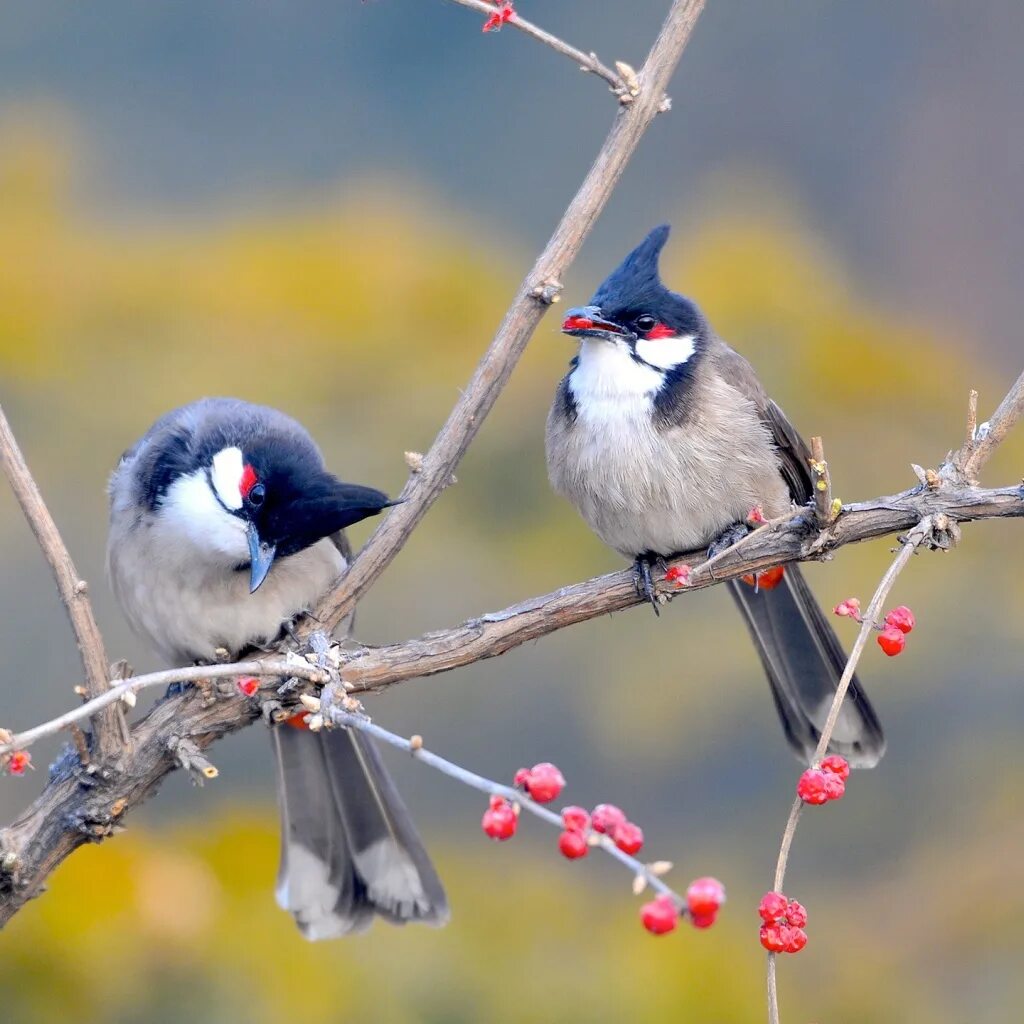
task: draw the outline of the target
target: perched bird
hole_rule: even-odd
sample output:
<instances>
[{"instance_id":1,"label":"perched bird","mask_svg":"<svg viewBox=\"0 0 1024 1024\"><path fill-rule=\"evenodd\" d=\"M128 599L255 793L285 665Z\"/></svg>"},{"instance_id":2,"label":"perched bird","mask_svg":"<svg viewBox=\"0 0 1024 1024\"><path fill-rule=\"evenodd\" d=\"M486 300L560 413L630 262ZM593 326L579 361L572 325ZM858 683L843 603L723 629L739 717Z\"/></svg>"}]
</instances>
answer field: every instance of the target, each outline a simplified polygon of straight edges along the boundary
<instances>
[{"instance_id":1,"label":"perched bird","mask_svg":"<svg viewBox=\"0 0 1024 1024\"><path fill-rule=\"evenodd\" d=\"M718 338L696 305L662 285L657 260L670 232L667 225L653 231L597 289L589 305L568 311L561 330L580 339L580 348L558 388L547 422L546 453L550 481L605 543L635 563L651 597L650 566L671 555L708 546L713 554L748 532L744 521L757 505L768 518L783 515L812 497L808 448L777 404L768 398L749 363ZM811 760L847 658L797 565L789 565L779 585L769 589L732 581L729 585L761 656L787 739L801 760ZM884 753L885 741L878 719L858 681L853 679L829 748L860 768L873 766Z\"/></svg>"},{"instance_id":2,"label":"perched bird","mask_svg":"<svg viewBox=\"0 0 1024 1024\"><path fill-rule=\"evenodd\" d=\"M301 424L278 411L229 398L209 398L165 414L122 458L109 483L111 514L107 566L115 595L132 627L173 666L212 661L219 647L232 655L273 642L294 617L313 607L345 568L351 553L342 530L390 506L387 496L372 488L341 482L327 471L318 448ZM285 725L271 731L277 759L282 838L276 898L310 940L336 937L367 928L375 914L400 924L411 919L442 925L449 915L445 894L405 806L368 736L349 730L310 731Z\"/></svg>"}]
</instances>

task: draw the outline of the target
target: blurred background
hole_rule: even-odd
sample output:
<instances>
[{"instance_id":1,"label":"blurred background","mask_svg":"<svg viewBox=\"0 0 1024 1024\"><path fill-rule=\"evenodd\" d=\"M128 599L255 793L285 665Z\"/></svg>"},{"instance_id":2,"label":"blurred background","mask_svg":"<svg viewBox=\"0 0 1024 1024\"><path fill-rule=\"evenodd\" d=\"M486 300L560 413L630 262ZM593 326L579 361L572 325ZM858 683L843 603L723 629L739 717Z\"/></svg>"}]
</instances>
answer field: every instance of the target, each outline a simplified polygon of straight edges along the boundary
<instances>
[{"instance_id":1,"label":"blurred background","mask_svg":"<svg viewBox=\"0 0 1024 1024\"><path fill-rule=\"evenodd\" d=\"M110 652L146 671L157 663L126 630L103 579L106 476L124 449L170 406L224 392L281 407L306 422L340 475L397 492L405 480L403 449L426 449L597 149L615 110L601 83L512 30L481 36L482 17L441 2L102 0L87 5L42 0L0 7L0 398L92 593ZM0 937L0 1004L8 1021L280 1022L762 1021L764 966L754 906L768 886L796 775L759 667L724 591L679 600L658 620L642 609L576 627L474 668L400 686L368 703L377 721L498 779L540 759L556 760L569 779L568 803L618 802L645 828L650 856L674 860L676 884L709 872L725 880L731 899L715 929L654 940L640 928L627 877L602 857L571 865L556 854L555 834L527 821L514 842L494 845L480 833L481 797L416 765L390 759L450 889L454 921L442 932L384 927L353 941L307 946L272 900L277 834L267 737L256 727L213 748L221 777L199 791L175 776L116 841L78 852ZM721 333L749 357L804 434L823 433L837 495L851 501L912 486L911 461L934 466L961 438L969 387L989 413L1020 368L1024 265L1022 5L1010 2L710 0L672 86L673 113L657 120L565 283L573 305L657 222L675 224L664 265L668 282L699 301ZM956 554L918 556L893 593L920 621L903 657L889 661L872 645L860 672L889 731L889 753L878 770L856 776L842 804L805 817L785 887L810 907L810 946L779 969L785 1020L1005 1022L1023 997L1019 919L1024 909L1018 742L1022 726L1020 524L970 526ZM553 388L573 350L548 316L450 489L360 609L359 639L396 641L620 566L545 484L542 426ZM0 487L0 723L22 728L67 709L80 674L73 641L44 564L10 494ZM520 12L578 45L639 66L667 3L519 0ZM849 549L808 572L824 604L871 592L891 554L882 542ZM0 779L0 821L13 818L42 787L56 743L34 747L35 776ZM1024 437L1018 432L985 472L992 485L1020 480Z\"/></svg>"}]
</instances>

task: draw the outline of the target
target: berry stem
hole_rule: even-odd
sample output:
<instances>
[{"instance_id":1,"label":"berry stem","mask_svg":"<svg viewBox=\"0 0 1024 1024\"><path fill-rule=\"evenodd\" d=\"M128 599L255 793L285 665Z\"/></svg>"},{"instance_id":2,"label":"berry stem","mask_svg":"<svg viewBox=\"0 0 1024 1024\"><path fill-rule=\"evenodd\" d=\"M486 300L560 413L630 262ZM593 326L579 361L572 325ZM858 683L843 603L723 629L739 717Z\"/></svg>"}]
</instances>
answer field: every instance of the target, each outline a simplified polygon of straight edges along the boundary
<instances>
[{"instance_id":1,"label":"berry stem","mask_svg":"<svg viewBox=\"0 0 1024 1024\"><path fill-rule=\"evenodd\" d=\"M565 826L560 812L553 811L535 801L521 791L489 779L462 767L405 738L376 725L366 715L347 712L326 698L327 690L322 695L321 714L337 726L360 730L391 746L409 753L413 758L471 788L492 796L500 796L562 831ZM686 900L663 881L645 864L617 847L611 836L591 831L587 835L596 846L629 869L634 876L642 876L648 886L657 893L670 898L682 914L686 912Z\"/></svg>"},{"instance_id":2,"label":"berry stem","mask_svg":"<svg viewBox=\"0 0 1024 1024\"><path fill-rule=\"evenodd\" d=\"M841 708L857 666L881 612L884 603L898 576L918 547L932 535L933 525L931 516L925 516L906 536L900 550L881 580L861 621L860 628L835 694L810 767L817 767L825 755L839 716ZM797 826L803 809L803 802L798 796L791 807L781 841L774 877L773 891L782 892L789 855ZM769 952L767 970L769 1024L780 1024L776 980L775 955Z\"/></svg>"}]
</instances>

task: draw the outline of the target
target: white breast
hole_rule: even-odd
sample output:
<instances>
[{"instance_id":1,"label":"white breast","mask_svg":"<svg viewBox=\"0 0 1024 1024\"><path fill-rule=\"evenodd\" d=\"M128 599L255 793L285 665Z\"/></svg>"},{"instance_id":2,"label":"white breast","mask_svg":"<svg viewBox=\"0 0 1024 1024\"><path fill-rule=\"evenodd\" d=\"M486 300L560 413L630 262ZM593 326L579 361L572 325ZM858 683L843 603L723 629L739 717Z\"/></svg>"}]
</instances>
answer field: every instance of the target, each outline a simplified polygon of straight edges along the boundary
<instances>
[{"instance_id":1,"label":"white breast","mask_svg":"<svg viewBox=\"0 0 1024 1024\"><path fill-rule=\"evenodd\" d=\"M548 420L547 451L549 474L554 489L568 498L606 544L629 558L648 551L666 555L706 546L729 525L744 518L755 505L762 505L768 515L779 514L789 506L788 492L776 467L776 456L768 429L761 423L753 403L721 379L703 380L700 407L683 427L664 428L655 421L653 401L662 376L632 359L623 345L587 340L581 348L579 363L567 382L576 405L577 417L570 422L556 402Z\"/></svg>"}]
</instances>

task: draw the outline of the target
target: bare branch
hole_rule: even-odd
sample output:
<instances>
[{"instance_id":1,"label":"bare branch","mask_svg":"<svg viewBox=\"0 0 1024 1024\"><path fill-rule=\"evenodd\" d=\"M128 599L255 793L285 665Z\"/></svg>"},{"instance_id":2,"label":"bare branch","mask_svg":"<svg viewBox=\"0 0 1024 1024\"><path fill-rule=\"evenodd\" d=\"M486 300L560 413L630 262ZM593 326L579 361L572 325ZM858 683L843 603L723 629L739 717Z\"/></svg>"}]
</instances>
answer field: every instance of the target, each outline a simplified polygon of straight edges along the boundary
<instances>
[{"instance_id":1,"label":"bare branch","mask_svg":"<svg viewBox=\"0 0 1024 1024\"><path fill-rule=\"evenodd\" d=\"M899 552L881 580L861 621L861 627L842 674L814 755L812 766L817 767L825 755L856 668L881 613L884 603L898 576L919 546L929 540L934 532L931 516L926 516L906 537ZM780 846L773 883L773 892L782 893L789 853L804 804L798 795L792 804ZM768 956L767 977L770 1024L779 1024L779 1015L776 979L776 954L769 952Z\"/></svg>"},{"instance_id":2,"label":"bare branch","mask_svg":"<svg viewBox=\"0 0 1024 1024\"><path fill-rule=\"evenodd\" d=\"M813 494L816 519L819 528L825 528L834 517L830 473L824 456L823 443L821 436L813 436L811 440L811 453L810 468L814 487Z\"/></svg>"},{"instance_id":3,"label":"bare branch","mask_svg":"<svg viewBox=\"0 0 1024 1024\"><path fill-rule=\"evenodd\" d=\"M627 83L617 74L602 63L593 52L586 53L568 44L556 36L526 20L516 13L506 23L544 44L573 61L581 70L592 73L604 80L619 98L621 102L627 103L632 101L633 96ZM450 0L454 3L489 16L495 13L496 5L488 0Z\"/></svg>"},{"instance_id":4,"label":"bare branch","mask_svg":"<svg viewBox=\"0 0 1024 1024\"><path fill-rule=\"evenodd\" d=\"M109 668L101 635L92 611L86 582L80 577L21 452L2 408L0 408L0 462L26 518L53 573L61 599L68 613L82 660L86 683L86 691L90 697L97 697L107 689L107 676ZM95 725L98 754L105 758L115 756L120 745L119 723L114 710L110 708L96 719Z\"/></svg>"},{"instance_id":5,"label":"bare branch","mask_svg":"<svg viewBox=\"0 0 1024 1024\"><path fill-rule=\"evenodd\" d=\"M403 502L391 511L335 589L316 609L316 622L306 623L299 631L305 635L322 625L331 631L348 614L394 558L420 520L447 487L455 469L508 380L547 307L558 295L561 279L605 205L643 135L658 112L667 85L704 6L704 0L675 0L639 75L639 92L632 104L621 109L591 169L546 246L522 285L475 373L422 462L421 470L411 475L402 493Z\"/></svg>"},{"instance_id":6,"label":"bare branch","mask_svg":"<svg viewBox=\"0 0 1024 1024\"><path fill-rule=\"evenodd\" d=\"M632 569L600 576L468 621L451 629L432 632L401 643L343 653L342 676L354 691L378 690L409 679L444 672L495 656L567 626L645 603L635 590ZM825 530L816 531L811 509L798 510L789 520L756 530L735 546L716 556L714 573L693 571L690 584L681 588L664 580L656 580L656 592L667 599L787 562L825 558L841 546L908 530L928 514L945 514L954 521L1024 516L1024 487L988 490L947 486L938 491L921 488L845 507ZM673 563L703 568L707 558L703 551L680 555Z\"/></svg>"},{"instance_id":7,"label":"bare branch","mask_svg":"<svg viewBox=\"0 0 1024 1024\"><path fill-rule=\"evenodd\" d=\"M0 756L19 749L24 749L41 739L55 734L144 689L156 687L166 687L175 683L183 683L237 676L272 677L294 677L317 683L326 683L328 678L323 671L293 655L289 657L277 657L206 666L191 666L156 672L131 678L125 681L111 681L106 692L75 709L33 728L11 736L10 740L0 745Z\"/></svg>"},{"instance_id":8,"label":"bare branch","mask_svg":"<svg viewBox=\"0 0 1024 1024\"><path fill-rule=\"evenodd\" d=\"M967 440L952 461L968 482L975 482L981 470L1010 430L1024 416L1024 372L1022 372L989 421L976 431L972 439ZM976 423L976 395L974 401L973 417Z\"/></svg>"}]
</instances>

